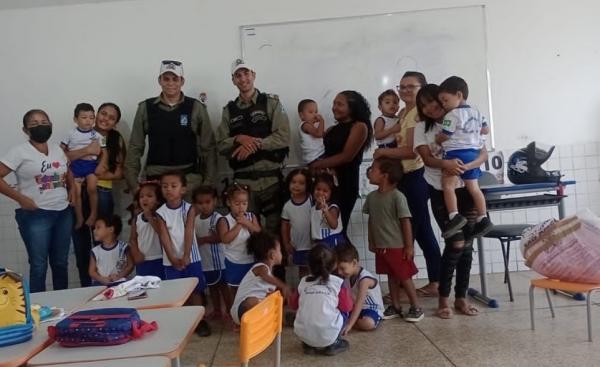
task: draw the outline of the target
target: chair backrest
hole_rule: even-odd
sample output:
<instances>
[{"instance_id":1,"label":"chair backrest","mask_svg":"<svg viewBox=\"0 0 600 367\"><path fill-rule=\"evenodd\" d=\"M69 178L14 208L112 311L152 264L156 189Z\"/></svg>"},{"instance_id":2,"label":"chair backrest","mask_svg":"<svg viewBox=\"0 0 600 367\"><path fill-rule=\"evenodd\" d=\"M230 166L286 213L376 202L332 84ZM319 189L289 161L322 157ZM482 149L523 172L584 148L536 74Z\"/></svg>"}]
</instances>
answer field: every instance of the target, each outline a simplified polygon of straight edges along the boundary
<instances>
[{"instance_id":1,"label":"chair backrest","mask_svg":"<svg viewBox=\"0 0 600 367\"><path fill-rule=\"evenodd\" d=\"M243 314L241 321L240 334L240 359L241 363L248 363L250 359L264 351L282 331L283 303L283 298L278 290L271 294L258 304Z\"/></svg>"}]
</instances>

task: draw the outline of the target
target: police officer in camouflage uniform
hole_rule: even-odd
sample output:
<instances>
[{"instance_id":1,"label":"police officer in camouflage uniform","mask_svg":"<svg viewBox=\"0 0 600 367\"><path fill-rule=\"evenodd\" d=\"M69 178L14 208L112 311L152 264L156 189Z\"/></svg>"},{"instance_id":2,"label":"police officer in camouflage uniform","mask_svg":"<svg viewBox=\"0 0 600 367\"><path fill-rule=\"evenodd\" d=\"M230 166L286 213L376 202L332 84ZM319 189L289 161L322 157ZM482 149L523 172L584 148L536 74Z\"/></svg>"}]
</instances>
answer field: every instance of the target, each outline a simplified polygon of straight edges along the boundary
<instances>
[{"instance_id":1,"label":"police officer in camouflage uniform","mask_svg":"<svg viewBox=\"0 0 600 367\"><path fill-rule=\"evenodd\" d=\"M233 84L239 89L239 95L234 101L230 101L223 109L221 122L216 133L219 153L226 157L234 173L234 179L237 183L250 186L251 191L250 210L256 214L264 216L263 228L276 235L280 233L280 217L283 204L282 192L283 184L282 170L283 162L289 151L290 140L289 119L277 95L263 93L254 88L255 72L249 64L240 58L232 63L231 71Z\"/></svg>"},{"instance_id":2,"label":"police officer in camouflage uniform","mask_svg":"<svg viewBox=\"0 0 600 367\"><path fill-rule=\"evenodd\" d=\"M146 179L157 179L161 174L174 170L184 171L188 182L187 195L188 201L194 187L202 183L215 183L217 153L214 133L205 105L196 99L184 95L181 89L184 83L182 62L172 60L163 60L161 64L158 81L162 91L160 96L147 99L139 104L132 127L125 164L125 177L132 192L136 191L141 168L141 159L144 153L147 135L149 146L145 169Z\"/></svg>"}]
</instances>

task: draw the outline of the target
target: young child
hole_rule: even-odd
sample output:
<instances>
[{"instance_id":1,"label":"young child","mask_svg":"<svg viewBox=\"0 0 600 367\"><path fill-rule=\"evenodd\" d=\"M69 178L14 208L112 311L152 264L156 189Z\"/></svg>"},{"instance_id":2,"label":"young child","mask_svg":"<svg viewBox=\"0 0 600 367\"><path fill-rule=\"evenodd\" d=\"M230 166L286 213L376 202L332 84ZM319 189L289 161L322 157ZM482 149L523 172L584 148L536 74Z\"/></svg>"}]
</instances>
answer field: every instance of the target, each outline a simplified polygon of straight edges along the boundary
<instances>
[{"instance_id":1,"label":"young child","mask_svg":"<svg viewBox=\"0 0 600 367\"><path fill-rule=\"evenodd\" d=\"M310 275L302 278L298 287L299 299L299 305L294 324L294 332L302 341L305 355L318 353L328 355L334 355L346 351L349 347L349 342L341 338L341 332L348 314L352 308L352 301L348 288L342 286L345 280L331 273L336 269L336 257L334 251L322 244L317 244L309 252L308 260Z\"/></svg>"},{"instance_id":2,"label":"young child","mask_svg":"<svg viewBox=\"0 0 600 367\"><path fill-rule=\"evenodd\" d=\"M442 126L442 132L436 136L436 142L442 145L444 152L444 160L459 159L466 165L479 157L479 151L486 148L482 136L489 134L489 128L485 117L476 109L465 103L468 97L468 85L461 77L453 76L445 80L440 86L439 99L447 113L444 118ZM491 230L493 225L487 217L487 212L485 198L478 184L478 179L481 173L479 167L465 171L461 176L467 189L472 198L478 213L472 236L482 236ZM442 180L442 185L446 207L449 214L449 222L442 235L445 238L450 238L467 224L467 219L458 213L457 201L455 192L458 182L458 177L449 175L445 171Z\"/></svg>"},{"instance_id":3,"label":"young child","mask_svg":"<svg viewBox=\"0 0 600 367\"><path fill-rule=\"evenodd\" d=\"M278 289L286 299L290 292L288 286L276 277L272 275L272 270L273 266L281 264L282 260L282 256L280 244L273 236L265 232L253 233L248 239L247 244L248 253L253 254L254 258L256 262L245 275L240 284L230 311L232 319L239 326L243 314L256 305L268 295Z\"/></svg>"},{"instance_id":4,"label":"young child","mask_svg":"<svg viewBox=\"0 0 600 367\"><path fill-rule=\"evenodd\" d=\"M87 191L90 209L90 216L85 220L85 224L89 226L94 226L97 214L97 179L95 172L98 163L97 156L88 155L80 158L71 160L69 173L73 175L75 183L75 190L72 198L75 209L76 219L75 229L80 228L84 223L82 203L81 199L82 181L86 182ZM65 152L78 150L87 147L92 141L100 141L100 135L94 130L95 120L95 112L93 106L87 103L80 103L75 107L73 119L77 127L70 131L69 135L61 142L61 146Z\"/></svg>"},{"instance_id":5,"label":"young child","mask_svg":"<svg viewBox=\"0 0 600 367\"><path fill-rule=\"evenodd\" d=\"M139 188L135 195L135 201L141 210L135 217L131 225L129 244L132 256L136 265L136 274L142 276L150 275L159 277L164 280L163 252L158 234L158 227L159 219L155 212L163 203L163 199L159 184L156 182L144 182L139 185Z\"/></svg>"},{"instance_id":6,"label":"young child","mask_svg":"<svg viewBox=\"0 0 600 367\"><path fill-rule=\"evenodd\" d=\"M225 264L225 279L234 297L238 287L244 276L252 267L255 258L247 252L247 241L252 233L260 232L261 228L255 215L251 213L247 212L249 199L249 187L235 183L225 191L226 203L231 212L217 221L217 228L218 234L224 246Z\"/></svg>"},{"instance_id":7,"label":"young child","mask_svg":"<svg viewBox=\"0 0 600 367\"><path fill-rule=\"evenodd\" d=\"M231 296L225 280L225 259L223 251L223 246L217 233L217 223L221 216L215 209L217 202L217 189L211 186L199 186L193 192L192 198L195 207L198 214L195 221L195 234L199 249L204 273L208 286L213 308L212 313L206 317L209 319L223 319L228 313L222 311L222 305L221 298L225 306L225 310L230 310L232 303Z\"/></svg>"},{"instance_id":8,"label":"young child","mask_svg":"<svg viewBox=\"0 0 600 367\"><path fill-rule=\"evenodd\" d=\"M195 210L192 205L183 200L186 190L186 176L181 172L174 171L163 174L160 179L161 191L165 202L156 212L158 218L158 232L160 241L163 248L163 263L165 271L165 280L192 277L198 278L198 283L191 296L191 303L195 305L204 305L203 291L207 287L201 264L201 259L194 232ZM195 330L199 336L209 336L211 332L207 322L203 319Z\"/></svg>"},{"instance_id":9,"label":"young child","mask_svg":"<svg viewBox=\"0 0 600 367\"><path fill-rule=\"evenodd\" d=\"M311 180L309 171L306 169L294 169L287 176L286 181L290 194L290 199L284 205L281 216L281 237L288 254L292 254L293 264L299 266L299 276L302 277L308 274L308 252L311 247L311 235L310 237L312 199L310 193Z\"/></svg>"},{"instance_id":10,"label":"young child","mask_svg":"<svg viewBox=\"0 0 600 367\"><path fill-rule=\"evenodd\" d=\"M377 190L369 193L363 207L363 213L368 214L368 241L369 251L374 252L376 257L376 274L387 274L392 303L384 312L383 318L388 319L403 316L400 301L400 287L404 288L410 302L410 308L404 319L409 322L419 322L424 316L423 310L417 305L416 291L412 278L418 271L413 259L414 253L414 247L410 217L411 216L406 199L402 193L395 188L402 177L402 169L396 160L385 158L375 159L368 173L369 180L371 184L378 186Z\"/></svg>"},{"instance_id":11,"label":"young child","mask_svg":"<svg viewBox=\"0 0 600 367\"><path fill-rule=\"evenodd\" d=\"M318 112L318 105L313 99L304 99L298 103L298 111L301 122L299 131L303 163L307 165L323 156L325 150L323 145L324 127L325 123L323 118Z\"/></svg>"},{"instance_id":12,"label":"young child","mask_svg":"<svg viewBox=\"0 0 600 367\"><path fill-rule=\"evenodd\" d=\"M347 241L343 233L343 226L338 205L331 203L331 199L334 188L334 181L332 176L326 173L322 173L315 177L313 199L314 197L314 204L311 208L310 216L311 220L311 237L314 242L318 242L325 243L332 248Z\"/></svg>"},{"instance_id":13,"label":"young child","mask_svg":"<svg viewBox=\"0 0 600 367\"><path fill-rule=\"evenodd\" d=\"M374 137L379 148L393 148L397 146L396 138L396 134L400 133L401 126L398 122L399 118L397 114L399 107L399 97L395 90L389 89L380 94L378 98L378 107L382 114L374 121Z\"/></svg>"},{"instance_id":14,"label":"young child","mask_svg":"<svg viewBox=\"0 0 600 367\"><path fill-rule=\"evenodd\" d=\"M100 242L100 244L92 248L89 265L89 274L93 281L93 285L110 285L113 283L124 281L133 269L133 260L129 251L126 243L118 239L122 229L122 222L120 216L115 215L104 218L98 218L95 223L94 232L94 240Z\"/></svg>"},{"instance_id":15,"label":"young child","mask_svg":"<svg viewBox=\"0 0 600 367\"><path fill-rule=\"evenodd\" d=\"M338 264L337 268L339 274L349 281L354 301L352 313L343 330L342 335L347 335L354 327L358 330L367 331L375 330L382 320L384 308L381 291L378 281L370 272L366 270L360 265L358 252L352 244L347 244L336 247L336 251Z\"/></svg>"}]
</instances>

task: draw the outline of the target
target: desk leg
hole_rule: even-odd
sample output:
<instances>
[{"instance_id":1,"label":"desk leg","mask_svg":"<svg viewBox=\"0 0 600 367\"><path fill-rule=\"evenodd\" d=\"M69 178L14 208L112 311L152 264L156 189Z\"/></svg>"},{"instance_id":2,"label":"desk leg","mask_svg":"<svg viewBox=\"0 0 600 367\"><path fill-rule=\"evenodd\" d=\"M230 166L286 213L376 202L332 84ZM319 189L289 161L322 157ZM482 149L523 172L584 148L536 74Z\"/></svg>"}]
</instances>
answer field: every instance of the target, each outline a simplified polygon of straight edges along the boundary
<instances>
[{"instance_id":1,"label":"desk leg","mask_svg":"<svg viewBox=\"0 0 600 367\"><path fill-rule=\"evenodd\" d=\"M561 219L565 218L565 210L564 199L561 199L558 204L558 209L559 219Z\"/></svg>"},{"instance_id":2,"label":"desk leg","mask_svg":"<svg viewBox=\"0 0 600 367\"><path fill-rule=\"evenodd\" d=\"M179 356L177 357L176 358L171 360L171 366L174 367L181 367L180 361L180 357Z\"/></svg>"},{"instance_id":3,"label":"desk leg","mask_svg":"<svg viewBox=\"0 0 600 367\"><path fill-rule=\"evenodd\" d=\"M473 298L491 308L498 308L498 304L496 300L490 299L487 295L487 283L486 270L484 248L483 241L482 237L478 237L477 242L480 276L481 288L481 292L480 292L473 288L468 289L468 294Z\"/></svg>"}]
</instances>

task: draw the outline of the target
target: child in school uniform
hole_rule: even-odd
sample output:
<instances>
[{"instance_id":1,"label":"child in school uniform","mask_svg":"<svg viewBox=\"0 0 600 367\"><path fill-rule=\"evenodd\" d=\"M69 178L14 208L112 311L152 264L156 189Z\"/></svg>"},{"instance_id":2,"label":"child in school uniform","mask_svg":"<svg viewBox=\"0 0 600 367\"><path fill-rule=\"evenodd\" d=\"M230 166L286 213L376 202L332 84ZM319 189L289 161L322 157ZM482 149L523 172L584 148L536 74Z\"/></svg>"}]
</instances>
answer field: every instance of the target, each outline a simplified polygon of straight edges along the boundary
<instances>
[{"instance_id":1,"label":"child in school uniform","mask_svg":"<svg viewBox=\"0 0 600 367\"><path fill-rule=\"evenodd\" d=\"M221 242L224 246L225 264L225 277L233 298L243 278L252 267L254 263L254 257L247 250L247 243L248 239L252 233L260 232L261 228L257 218L253 213L247 212L250 192L247 186L234 183L225 191L225 201L231 212L218 220L217 229Z\"/></svg>"},{"instance_id":2,"label":"child in school uniform","mask_svg":"<svg viewBox=\"0 0 600 367\"><path fill-rule=\"evenodd\" d=\"M248 238L247 245L248 252L253 255L256 262L246 274L241 281L232 306L230 311L233 321L239 325L241 321L243 314L255 306L269 294L279 289L285 299L288 297L290 292L288 286L272 274L273 266L282 264L282 256L280 243L271 235L265 232L258 232L253 234Z\"/></svg>"},{"instance_id":3,"label":"child in school uniform","mask_svg":"<svg viewBox=\"0 0 600 367\"><path fill-rule=\"evenodd\" d=\"M359 262L359 256L356 248L351 244L347 244L336 247L336 252L338 263L337 267L338 273L348 281L351 289L354 302L353 309L341 335L347 335L353 328L358 330L367 331L375 330L379 325L383 317L384 308L381 291L378 281L372 274L361 266Z\"/></svg>"},{"instance_id":4,"label":"child in school uniform","mask_svg":"<svg viewBox=\"0 0 600 367\"><path fill-rule=\"evenodd\" d=\"M404 319L408 322L419 322L425 314L418 305L416 291L412 278L418 271L413 259L414 255L414 246L410 218L411 216L406 199L402 193L396 189L397 184L402 177L402 168L395 159L384 158L375 159L368 173L368 177L371 184L378 186L377 190L369 193L363 206L363 213L368 214L368 235L369 251L374 252L376 257L376 274L387 274L392 303L383 313L383 318L388 319L403 316L400 301L400 286L404 289L410 301L410 308Z\"/></svg>"},{"instance_id":5,"label":"child in school uniform","mask_svg":"<svg viewBox=\"0 0 600 367\"><path fill-rule=\"evenodd\" d=\"M337 263L335 252L323 244L317 244L310 250L308 259L310 274L302 278L298 287L299 298L297 311L294 323L294 332L301 340L303 344L303 350L305 354L315 354L334 355L346 351L349 347L348 341L340 337L349 313L352 309L352 300L348 288L343 286L344 280L332 273L336 270Z\"/></svg>"},{"instance_id":6,"label":"child in school uniform","mask_svg":"<svg viewBox=\"0 0 600 367\"><path fill-rule=\"evenodd\" d=\"M126 277L133 271L133 261L126 242L117 239L122 229L122 222L120 216L112 215L114 216L98 218L95 223L94 232L94 239L100 243L100 244L92 248L89 266L89 274L92 279L92 285L110 285L126 280Z\"/></svg>"},{"instance_id":7,"label":"child in school uniform","mask_svg":"<svg viewBox=\"0 0 600 367\"><path fill-rule=\"evenodd\" d=\"M481 149L485 149L485 144L482 135L489 134L489 128L485 117L476 109L466 103L468 96L468 84L461 78L453 75L440 84L440 92L438 97L447 113L444 117L442 125L442 132L436 136L436 142L442 146L445 160L459 159L463 164L467 164L478 158ZM466 188L473 200L477 213L476 222L471 236L475 237L482 236L491 230L493 225L487 216L486 201L478 183L478 179L481 173L479 167L465 171L461 176ZM446 207L449 214L449 221L441 236L445 238L450 238L464 227L467 223L467 219L458 213L457 200L455 190L458 185L458 177L443 172L442 185Z\"/></svg>"},{"instance_id":8,"label":"child in school uniform","mask_svg":"<svg viewBox=\"0 0 600 367\"><path fill-rule=\"evenodd\" d=\"M382 114L374 121L374 137L379 148L393 148L397 146L396 135L400 133L401 127L397 114L399 107L399 96L394 90L388 89L380 94L378 98L378 107Z\"/></svg>"},{"instance_id":9,"label":"child in school uniform","mask_svg":"<svg viewBox=\"0 0 600 367\"><path fill-rule=\"evenodd\" d=\"M152 275L164 279L163 253L158 234L158 217L155 212L163 203L162 194L158 182L145 182L140 184L139 188L135 195L135 200L138 206L143 211L136 215L132 222L129 243L131 253L136 265L136 274L142 276Z\"/></svg>"},{"instance_id":10,"label":"child in school uniform","mask_svg":"<svg viewBox=\"0 0 600 367\"><path fill-rule=\"evenodd\" d=\"M216 229L218 221L222 216L215 210L218 196L216 188L209 186L199 186L194 191L192 197L194 205L198 214L195 221L195 234L199 249L204 273L209 289L213 309L212 313L207 316L207 319L220 319L227 318L228 312L222 312L222 300L226 310L230 310L232 303L231 296L225 280L225 258L222 245Z\"/></svg>"},{"instance_id":11,"label":"child in school uniform","mask_svg":"<svg viewBox=\"0 0 600 367\"><path fill-rule=\"evenodd\" d=\"M186 176L181 172L176 171L163 174L160 179L161 190L165 203L155 212L159 218L158 225L158 232L163 251L163 264L165 268L165 280L192 277L198 278L198 283L190 298L191 304L198 305L204 305L203 291L207 287L201 264L201 259L194 232L195 210L192 205L183 200L187 186ZM208 336L212 333L207 322L203 319L195 330L199 336Z\"/></svg>"},{"instance_id":12,"label":"child in school uniform","mask_svg":"<svg viewBox=\"0 0 600 367\"><path fill-rule=\"evenodd\" d=\"M314 191L313 193L314 203L311 209L311 236L313 243L324 243L333 248L348 241L343 233L343 226L340 211L338 205L332 202L332 196L334 188L334 181L332 176L326 173L322 173L316 176L314 183Z\"/></svg>"},{"instance_id":13,"label":"child in school uniform","mask_svg":"<svg viewBox=\"0 0 600 367\"><path fill-rule=\"evenodd\" d=\"M294 169L287 176L286 181L290 194L290 198L284 205L281 216L281 234L282 242L286 249L288 254L292 255L293 264L299 267L299 276L302 277L308 274L308 252L312 246L310 233L311 225L311 208L313 204L311 194L311 180L309 171L306 169Z\"/></svg>"}]
</instances>

